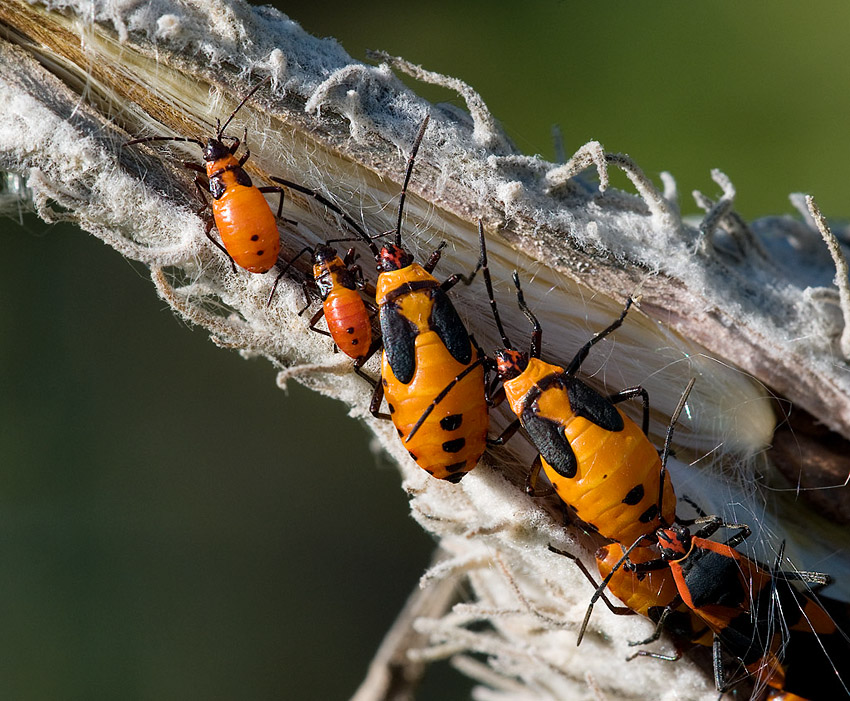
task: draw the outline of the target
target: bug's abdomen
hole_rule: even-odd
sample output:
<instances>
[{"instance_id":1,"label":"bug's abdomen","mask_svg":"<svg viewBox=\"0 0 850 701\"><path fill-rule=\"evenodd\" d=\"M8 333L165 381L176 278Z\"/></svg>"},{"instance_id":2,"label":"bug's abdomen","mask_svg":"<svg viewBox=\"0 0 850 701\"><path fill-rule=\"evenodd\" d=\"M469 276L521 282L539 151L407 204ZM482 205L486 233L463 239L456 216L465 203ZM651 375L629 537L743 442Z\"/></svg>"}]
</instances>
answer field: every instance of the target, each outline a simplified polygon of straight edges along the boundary
<instances>
[{"instance_id":1,"label":"bug's abdomen","mask_svg":"<svg viewBox=\"0 0 850 701\"><path fill-rule=\"evenodd\" d=\"M409 442L405 440L420 418L446 386L468 367L453 358L435 332L427 332L415 337L415 372L411 381L406 385L397 380L384 352L382 359L382 380L386 397L394 424L405 447L418 465L437 478L456 482L467 472L473 469L484 452L489 421L484 393L484 375L482 366L476 367L454 385L442 401L435 406Z\"/></svg>"},{"instance_id":2,"label":"bug's abdomen","mask_svg":"<svg viewBox=\"0 0 850 701\"><path fill-rule=\"evenodd\" d=\"M215 223L222 243L236 264L250 272L259 273L267 272L276 264L281 245L275 217L263 195L257 188L233 184L228 187L224 195L212 204Z\"/></svg>"},{"instance_id":3,"label":"bug's abdomen","mask_svg":"<svg viewBox=\"0 0 850 701\"><path fill-rule=\"evenodd\" d=\"M677 587L671 572L668 568L642 573L634 573L622 567L615 571L608 583L608 588L610 592L632 610L657 622L663 611L674 599L678 593ZM681 602L666 618L665 627L693 643L708 646L712 645L714 633L699 616ZM612 543L599 549L596 554L596 561L599 574L603 579L608 576L626 551L620 543ZM656 559L658 554L646 547L636 547L629 553L629 560L634 563L641 563Z\"/></svg>"},{"instance_id":4,"label":"bug's abdomen","mask_svg":"<svg viewBox=\"0 0 850 701\"><path fill-rule=\"evenodd\" d=\"M323 303L325 318L330 332L334 341L341 351L352 358L357 359L365 355L371 346L372 340L371 322L363 300L357 291L338 286L328 296Z\"/></svg>"},{"instance_id":5,"label":"bug's abdomen","mask_svg":"<svg viewBox=\"0 0 850 701\"><path fill-rule=\"evenodd\" d=\"M608 431L581 417L570 415L562 422L564 433L576 457L577 467L575 477L569 478L563 477L544 460L543 467L560 497L575 510L578 517L595 528L602 536L630 545L639 535L652 533L660 524L657 505L661 467L660 459L656 449L636 424L618 410L624 420L623 431ZM675 514L675 496L668 473L665 477L663 511L667 523L673 522Z\"/></svg>"}]
</instances>

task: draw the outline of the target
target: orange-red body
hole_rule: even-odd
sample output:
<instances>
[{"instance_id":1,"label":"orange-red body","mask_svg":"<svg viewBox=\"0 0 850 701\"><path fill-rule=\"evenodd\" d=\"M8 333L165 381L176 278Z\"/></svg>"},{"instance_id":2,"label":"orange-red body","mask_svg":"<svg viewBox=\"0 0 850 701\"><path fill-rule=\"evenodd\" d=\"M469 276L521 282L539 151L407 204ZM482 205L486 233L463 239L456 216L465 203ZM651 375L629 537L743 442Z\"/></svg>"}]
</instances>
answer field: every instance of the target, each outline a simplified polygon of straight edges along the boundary
<instances>
[{"instance_id":1,"label":"orange-red body","mask_svg":"<svg viewBox=\"0 0 850 701\"><path fill-rule=\"evenodd\" d=\"M357 290L354 275L342 259L334 253L332 257L320 255L326 250L333 251L327 247L317 249L317 254L314 258L313 275L323 300L323 313L330 333L335 343L343 353L354 359L363 358L369 351L372 344L372 335L371 320L363 299Z\"/></svg>"},{"instance_id":2,"label":"orange-red body","mask_svg":"<svg viewBox=\"0 0 850 701\"><path fill-rule=\"evenodd\" d=\"M528 359L528 365L518 376L503 381L505 392L512 409L533 439L538 433L531 424L557 427L557 435L575 455L575 476L566 476L554 468L546 458L545 446L537 445L545 472L561 499L572 508L580 519L594 528L604 537L629 545L640 536L650 534L661 525L657 505L661 467L658 452L638 426L615 407L610 407L622 417L623 430L616 431L608 430L577 414L581 407L572 408L567 387L579 385L583 392L591 392L600 400L606 400L575 378L568 378L562 368L533 357ZM662 516L666 524L674 521L676 498L668 475L665 471ZM548 446L555 451L561 450L563 443Z\"/></svg>"},{"instance_id":3,"label":"orange-red body","mask_svg":"<svg viewBox=\"0 0 850 701\"><path fill-rule=\"evenodd\" d=\"M727 545L689 534L682 526L658 530L658 540L662 555L667 561L682 602L712 630L724 650L740 659L750 674L763 684L778 690L788 690L788 695L775 698L797 699L796 692L809 693L808 689L831 688L830 699L850 694L839 674L844 674L841 658L850 654L850 646L824 608L813 598L794 589L783 574L773 574L763 566Z\"/></svg>"},{"instance_id":4,"label":"orange-red body","mask_svg":"<svg viewBox=\"0 0 850 701\"><path fill-rule=\"evenodd\" d=\"M641 573L630 571L621 567L615 571L608 583L608 591L629 608L639 614L657 622L665 608L672 603L678 593L676 584L669 569L662 569ZM713 640L713 632L708 628L701 618L681 603L666 619L665 625L678 635L692 643L711 647ZM620 543L612 543L599 549L596 554L596 561L599 574L603 579L608 576L622 557L625 551ZM634 563L642 563L657 559L657 554L648 548L636 547L629 553L629 560Z\"/></svg>"},{"instance_id":5,"label":"orange-red body","mask_svg":"<svg viewBox=\"0 0 850 701\"><path fill-rule=\"evenodd\" d=\"M213 199L212 206L214 221L223 245L235 263L250 272L263 273L271 269L277 261L280 250L280 240L275 216L261 191L253 185L236 157L229 153L206 163L206 170Z\"/></svg>"},{"instance_id":6,"label":"orange-red body","mask_svg":"<svg viewBox=\"0 0 850 701\"><path fill-rule=\"evenodd\" d=\"M382 385L393 422L405 447L419 466L437 478L457 481L477 464L486 447L487 430L489 425L484 383L484 371L481 364L471 368L476 361L468 334L436 279L417 263L410 263L398 269L382 272L378 279L376 297L380 310L384 350L382 358ZM435 405L435 400L458 377L443 398ZM404 368L402 378L394 369ZM415 434L408 438L418 423ZM428 410L427 417L419 423Z\"/></svg>"}]
</instances>

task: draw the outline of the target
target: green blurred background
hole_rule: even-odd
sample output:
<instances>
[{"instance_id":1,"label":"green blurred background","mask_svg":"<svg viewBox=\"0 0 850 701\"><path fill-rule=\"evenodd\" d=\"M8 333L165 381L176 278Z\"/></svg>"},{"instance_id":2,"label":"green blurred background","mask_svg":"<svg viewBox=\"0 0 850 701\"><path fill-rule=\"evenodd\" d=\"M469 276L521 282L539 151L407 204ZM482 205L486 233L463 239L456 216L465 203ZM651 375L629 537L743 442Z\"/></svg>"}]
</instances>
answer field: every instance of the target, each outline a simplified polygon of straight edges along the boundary
<instances>
[{"instance_id":1,"label":"green blurred background","mask_svg":"<svg viewBox=\"0 0 850 701\"><path fill-rule=\"evenodd\" d=\"M157 298L145 272L83 232L26 218L22 227L5 220L0 228L7 264L0 281L0 354L0 622L0 698L21 699L345 699L357 687L380 640L428 561L432 543L410 519L396 472L369 452L367 433L337 403L318 398L292 382L288 395L276 389L272 367L214 347L203 332L180 323ZM709 169L722 168L738 186L738 208L746 217L790 212L789 191L813 192L827 216L847 215L846 183L850 5L834 1L810 7L787 1L767 4L603 3L287 3L283 10L317 36L335 36L356 59L368 48L382 49L473 84L522 150L552 158L551 124L561 124L568 154L590 138L633 156L651 177L666 169L677 177L685 213L698 211L685 194L696 188L716 197ZM429 675L421 699L465 698L469 685L445 667ZM462 103L453 93L423 86L418 92L433 100Z\"/></svg>"}]
</instances>

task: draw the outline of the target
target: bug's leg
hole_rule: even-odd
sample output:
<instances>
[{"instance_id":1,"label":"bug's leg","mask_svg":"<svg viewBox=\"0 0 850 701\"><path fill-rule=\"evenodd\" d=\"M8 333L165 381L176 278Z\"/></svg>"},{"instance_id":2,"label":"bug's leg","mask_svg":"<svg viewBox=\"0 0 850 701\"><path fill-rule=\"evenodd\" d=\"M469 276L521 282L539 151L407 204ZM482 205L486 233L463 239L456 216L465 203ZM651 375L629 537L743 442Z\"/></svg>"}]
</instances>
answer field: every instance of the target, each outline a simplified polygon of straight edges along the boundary
<instances>
[{"instance_id":1,"label":"bug's leg","mask_svg":"<svg viewBox=\"0 0 850 701\"><path fill-rule=\"evenodd\" d=\"M439 403L443 401L450 391L455 386L474 370L485 362L483 358L479 358L464 369L449 382L426 409L414 425L410 432L404 439L405 443L412 439L422 425Z\"/></svg>"},{"instance_id":2,"label":"bug's leg","mask_svg":"<svg viewBox=\"0 0 850 701\"><path fill-rule=\"evenodd\" d=\"M526 492L529 496L536 497L545 497L556 493L553 485L538 491L537 483L542 466L542 460L540 455L538 454L533 463L526 480Z\"/></svg>"},{"instance_id":3,"label":"bug's leg","mask_svg":"<svg viewBox=\"0 0 850 701\"><path fill-rule=\"evenodd\" d=\"M712 655L714 679L716 688L721 694L728 690L729 684L726 680L722 662L722 650L719 636L715 635L713 640L712 651Z\"/></svg>"},{"instance_id":4,"label":"bug's leg","mask_svg":"<svg viewBox=\"0 0 850 701\"><path fill-rule=\"evenodd\" d=\"M554 553L565 557L574 561L576 565L592 585L596 589L599 585L592 574L578 557L566 551L561 550L549 544L548 549ZM617 615L636 615L633 610L625 606L618 606L614 604L603 594L599 597L604 602L611 612Z\"/></svg>"},{"instance_id":5,"label":"bug's leg","mask_svg":"<svg viewBox=\"0 0 850 701\"><path fill-rule=\"evenodd\" d=\"M312 305L312 297L309 284L306 280L302 284L302 290L304 294L305 298L305 306L296 313L300 316Z\"/></svg>"},{"instance_id":6,"label":"bug's leg","mask_svg":"<svg viewBox=\"0 0 850 701\"><path fill-rule=\"evenodd\" d=\"M648 435L649 425L649 415L650 409L648 391L639 385L638 386L627 388L620 391L607 397L612 404L616 404L633 398L639 396L641 397L643 406L642 415L642 422L641 427L644 435Z\"/></svg>"},{"instance_id":7,"label":"bug's leg","mask_svg":"<svg viewBox=\"0 0 850 701\"><path fill-rule=\"evenodd\" d=\"M429 274L432 274L442 255L442 251L447 245L447 241L442 241L434 252L429 257L428 261L422 266Z\"/></svg>"},{"instance_id":8,"label":"bug's leg","mask_svg":"<svg viewBox=\"0 0 850 701\"><path fill-rule=\"evenodd\" d=\"M276 219L281 220L282 216L282 211L284 203L285 195L284 189L278 186L264 186L257 188L260 192L265 194L270 193L276 193L280 195L277 211L275 215ZM282 220L293 225L299 224L295 220L287 219Z\"/></svg>"},{"instance_id":9,"label":"bug's leg","mask_svg":"<svg viewBox=\"0 0 850 701\"><path fill-rule=\"evenodd\" d=\"M204 233L211 243L217 247L228 259L231 263L232 271L236 273L236 265L233 259L223 245L214 239L211 234L211 231L214 225L213 217L206 220ZM205 191L202 184L201 184L196 177L195 183L202 197ZM209 204L204 197L204 207L198 212L199 214L208 209Z\"/></svg>"},{"instance_id":10,"label":"bug's leg","mask_svg":"<svg viewBox=\"0 0 850 701\"><path fill-rule=\"evenodd\" d=\"M708 538L721 528L738 529L740 532L723 543L730 547L734 547L739 544L750 535L751 531L748 525L744 524L725 523L720 516L714 515L695 519L693 524L705 524L692 536L700 538Z\"/></svg>"},{"instance_id":11,"label":"bug's leg","mask_svg":"<svg viewBox=\"0 0 850 701\"><path fill-rule=\"evenodd\" d=\"M391 419L390 415L379 411L384 396L383 379L375 384L373 394L370 403L370 413L377 418L387 420Z\"/></svg>"},{"instance_id":12,"label":"bug's leg","mask_svg":"<svg viewBox=\"0 0 850 701\"><path fill-rule=\"evenodd\" d=\"M332 337L332 335L329 331L325 331L320 329L315 326L324 316L324 308L320 306L320 308L313 316L310 320L308 326L310 330L323 335L330 337Z\"/></svg>"},{"instance_id":13,"label":"bug's leg","mask_svg":"<svg viewBox=\"0 0 850 701\"><path fill-rule=\"evenodd\" d=\"M455 273L448 278L441 284L441 288L444 292L449 290L459 282L463 282L467 286L471 285L477 274L486 263L486 254L485 250L482 246L478 262L472 272L467 275L460 273ZM481 238L483 242L483 234Z\"/></svg>"},{"instance_id":14,"label":"bug's leg","mask_svg":"<svg viewBox=\"0 0 850 701\"><path fill-rule=\"evenodd\" d=\"M628 646L641 646L650 644L658 640L661 636L665 621L672 610L672 604L665 607L665 608L656 624L655 630L650 637L640 641L630 641Z\"/></svg>"},{"instance_id":15,"label":"bug's leg","mask_svg":"<svg viewBox=\"0 0 850 701\"><path fill-rule=\"evenodd\" d=\"M196 163L192 162L184 161L186 162L182 162L182 166L190 170L206 175L206 169Z\"/></svg>"},{"instance_id":16,"label":"bug's leg","mask_svg":"<svg viewBox=\"0 0 850 701\"><path fill-rule=\"evenodd\" d=\"M358 256L355 248L352 247L347 250L345 255L343 258L343 262L346 267L350 266L354 263ZM358 271L360 266L357 266Z\"/></svg>"},{"instance_id":17,"label":"bug's leg","mask_svg":"<svg viewBox=\"0 0 850 701\"><path fill-rule=\"evenodd\" d=\"M493 407L500 406L506 399L506 392L504 386L500 386L501 379L496 375L489 383L485 392L485 396L488 406Z\"/></svg>"},{"instance_id":18,"label":"bug's leg","mask_svg":"<svg viewBox=\"0 0 850 701\"><path fill-rule=\"evenodd\" d=\"M362 356L354 361L354 372L369 383L373 388L377 386L378 382L367 375L361 369L365 364L381 347L381 338L373 340L372 344L364 356Z\"/></svg>"},{"instance_id":19,"label":"bug's leg","mask_svg":"<svg viewBox=\"0 0 850 701\"><path fill-rule=\"evenodd\" d=\"M352 274L354 278L354 282L356 289L362 291L365 289L366 285L361 266L357 265L349 265L348 268Z\"/></svg>"},{"instance_id":20,"label":"bug's leg","mask_svg":"<svg viewBox=\"0 0 850 701\"><path fill-rule=\"evenodd\" d=\"M195 212L199 215L210 208L210 204L207 198L209 191L208 181L207 181L205 176L199 176L201 175L195 177L194 181L193 181L196 188L196 193L201 203L200 208Z\"/></svg>"},{"instance_id":21,"label":"bug's leg","mask_svg":"<svg viewBox=\"0 0 850 701\"><path fill-rule=\"evenodd\" d=\"M675 655L666 655L645 650L640 650L627 657L625 661L630 661L638 657L648 657L664 661L675 662L682 658L682 652L678 646L675 646Z\"/></svg>"},{"instance_id":22,"label":"bug's leg","mask_svg":"<svg viewBox=\"0 0 850 701\"><path fill-rule=\"evenodd\" d=\"M492 446L499 446L503 445L512 438L520 427L521 423L519 419L516 419L508 425L498 437L494 438L487 438L487 445ZM531 496L539 496L536 493ZM529 481L531 477L529 474Z\"/></svg>"}]
</instances>

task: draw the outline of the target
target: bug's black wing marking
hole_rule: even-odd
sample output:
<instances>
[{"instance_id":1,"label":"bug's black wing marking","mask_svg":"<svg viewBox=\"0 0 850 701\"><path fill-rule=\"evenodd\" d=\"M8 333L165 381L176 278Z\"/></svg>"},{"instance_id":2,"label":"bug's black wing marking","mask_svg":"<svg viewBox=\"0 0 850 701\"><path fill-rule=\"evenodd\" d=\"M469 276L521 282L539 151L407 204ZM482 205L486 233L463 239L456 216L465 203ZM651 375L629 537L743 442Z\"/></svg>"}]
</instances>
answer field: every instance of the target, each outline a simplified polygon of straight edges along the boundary
<instances>
[{"instance_id":1,"label":"bug's black wing marking","mask_svg":"<svg viewBox=\"0 0 850 701\"><path fill-rule=\"evenodd\" d=\"M741 606L748 594L740 584L739 575L739 563L732 557L723 555L707 549L694 548L690 555L680 563L694 606L698 608L708 605L717 605L735 608Z\"/></svg>"},{"instance_id":2,"label":"bug's black wing marking","mask_svg":"<svg viewBox=\"0 0 850 701\"><path fill-rule=\"evenodd\" d=\"M429 323L430 328L438 335L453 358L460 363L465 365L470 363L472 359L472 346L469 339L469 335L466 329L449 298L441 289L435 288L432 294L432 308Z\"/></svg>"},{"instance_id":3,"label":"bug's black wing marking","mask_svg":"<svg viewBox=\"0 0 850 701\"><path fill-rule=\"evenodd\" d=\"M567 378L566 385L570 405L575 414L588 420L607 431L618 432L623 430L624 424L622 417L611 402L587 385L575 378Z\"/></svg>"},{"instance_id":4,"label":"bug's black wing marking","mask_svg":"<svg viewBox=\"0 0 850 701\"><path fill-rule=\"evenodd\" d=\"M416 325L404 317L394 303L389 303L382 306L380 317L381 330L387 359L395 377L403 384L408 384L413 378L415 371L415 340L418 334Z\"/></svg>"},{"instance_id":5,"label":"bug's black wing marking","mask_svg":"<svg viewBox=\"0 0 850 701\"><path fill-rule=\"evenodd\" d=\"M566 478L573 478L577 471L577 461L574 453L564 433L563 426L549 419L537 416L532 405L523 411L521 421L532 442L544 460L560 475Z\"/></svg>"}]
</instances>

